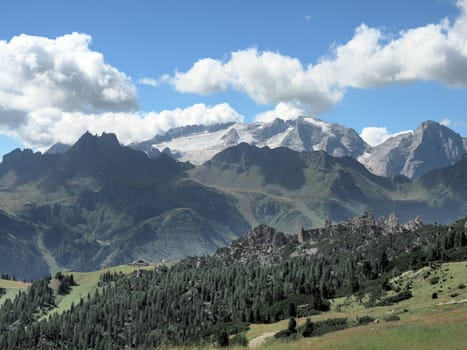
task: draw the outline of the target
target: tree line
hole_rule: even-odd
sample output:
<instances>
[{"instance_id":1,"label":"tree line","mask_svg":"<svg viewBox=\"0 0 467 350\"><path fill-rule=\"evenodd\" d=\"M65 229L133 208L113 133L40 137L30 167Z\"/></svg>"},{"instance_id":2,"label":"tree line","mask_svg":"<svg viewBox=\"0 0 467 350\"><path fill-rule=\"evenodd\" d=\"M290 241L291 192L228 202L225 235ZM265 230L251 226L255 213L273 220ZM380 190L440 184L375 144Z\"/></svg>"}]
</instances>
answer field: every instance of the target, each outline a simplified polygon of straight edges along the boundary
<instances>
[{"instance_id":1,"label":"tree line","mask_svg":"<svg viewBox=\"0 0 467 350\"><path fill-rule=\"evenodd\" d=\"M49 349L113 349L146 347L151 348L163 345L210 344L218 342L227 335L242 332L252 323L268 323L292 317L309 315L328 310L330 298L371 292L375 302L382 299L386 290L391 288L387 281L393 276L412 268L418 268L434 262L467 259L467 248L463 221L450 225L436 225L426 226L415 232L398 236L386 235L370 235L365 232L338 232L331 235L324 234L315 244L318 253L287 258L273 265L235 263L227 265L223 260L214 256L188 258L170 267L162 266L150 271L140 270L128 276L107 273L102 275L100 281L101 289L83 298L68 311L39 320L42 315L55 306L56 293L49 286L50 278L34 282L27 292L20 292L13 301L6 301L0 309L0 349L44 348ZM68 291L72 286L69 275L59 274L54 277L66 282Z\"/></svg>"}]
</instances>

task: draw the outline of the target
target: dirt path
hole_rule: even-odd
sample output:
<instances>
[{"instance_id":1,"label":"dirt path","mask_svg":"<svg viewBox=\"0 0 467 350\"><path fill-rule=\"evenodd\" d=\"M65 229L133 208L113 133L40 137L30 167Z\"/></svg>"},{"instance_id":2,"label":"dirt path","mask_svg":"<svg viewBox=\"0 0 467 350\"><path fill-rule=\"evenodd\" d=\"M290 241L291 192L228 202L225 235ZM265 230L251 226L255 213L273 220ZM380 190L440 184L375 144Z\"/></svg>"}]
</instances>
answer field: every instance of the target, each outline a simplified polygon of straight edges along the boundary
<instances>
[{"instance_id":1,"label":"dirt path","mask_svg":"<svg viewBox=\"0 0 467 350\"><path fill-rule=\"evenodd\" d=\"M467 303L467 299L460 300L456 300L452 299L446 302L435 304L438 306L445 305L456 304Z\"/></svg>"},{"instance_id":2,"label":"dirt path","mask_svg":"<svg viewBox=\"0 0 467 350\"><path fill-rule=\"evenodd\" d=\"M267 332L253 339L249 342L249 346L250 348L254 348L258 347L262 344L263 344L266 339L271 337L276 333L274 332Z\"/></svg>"}]
</instances>

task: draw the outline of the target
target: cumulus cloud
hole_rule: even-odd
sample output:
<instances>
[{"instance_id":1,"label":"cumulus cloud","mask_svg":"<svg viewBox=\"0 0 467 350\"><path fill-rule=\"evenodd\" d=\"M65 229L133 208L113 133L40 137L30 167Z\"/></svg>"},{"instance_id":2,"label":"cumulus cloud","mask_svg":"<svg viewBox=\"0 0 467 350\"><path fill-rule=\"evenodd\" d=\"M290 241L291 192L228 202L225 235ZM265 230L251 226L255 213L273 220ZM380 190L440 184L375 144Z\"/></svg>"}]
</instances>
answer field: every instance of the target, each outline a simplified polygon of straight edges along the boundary
<instances>
[{"instance_id":1,"label":"cumulus cloud","mask_svg":"<svg viewBox=\"0 0 467 350\"><path fill-rule=\"evenodd\" d=\"M21 124L25 122L27 117L27 112L20 110L12 109L4 105L0 105L0 127L7 128L7 129L12 128L14 128L16 125Z\"/></svg>"},{"instance_id":2,"label":"cumulus cloud","mask_svg":"<svg viewBox=\"0 0 467 350\"><path fill-rule=\"evenodd\" d=\"M129 77L104 61L103 54L90 50L91 37L77 32L52 39L22 34L14 37L9 41L0 41L0 103L4 109L30 111L51 107L66 111L128 111L137 108L136 90Z\"/></svg>"},{"instance_id":3,"label":"cumulus cloud","mask_svg":"<svg viewBox=\"0 0 467 350\"><path fill-rule=\"evenodd\" d=\"M226 103L210 106L203 104L197 104L184 108L180 108L158 112L141 113L113 112L94 114L89 114L81 112L64 112L55 108L45 108L31 112L26 122L12 130L6 130L0 126L0 130L23 141L25 145L43 151L53 144L58 142L72 144L87 130L98 135L103 132L114 132L123 144L145 140L162 133L172 128L186 125L199 124L206 125L233 121L238 122L244 121L242 116Z\"/></svg>"},{"instance_id":4,"label":"cumulus cloud","mask_svg":"<svg viewBox=\"0 0 467 350\"><path fill-rule=\"evenodd\" d=\"M361 130L360 136L363 140L371 146L375 146L380 144L392 137L397 136L402 134L413 133L412 130L401 131L396 133L390 133L386 127L366 127Z\"/></svg>"},{"instance_id":5,"label":"cumulus cloud","mask_svg":"<svg viewBox=\"0 0 467 350\"><path fill-rule=\"evenodd\" d=\"M333 46L329 55L321 59L315 64L304 65L299 59L269 51L259 51L255 48L233 52L228 59L223 61L210 58L205 58L198 61L186 72L176 72L174 76L167 80L180 92L196 93L204 95L232 89L243 92L259 104L277 104L281 102L306 106L316 114L322 113L340 101L348 88L373 88L394 83L407 83L419 81L438 81L452 87L467 87L467 0L456 2L461 14L453 21L444 18L441 22L402 31L396 34L385 33L382 29L368 27L365 23L357 27L352 38L346 43Z\"/></svg>"},{"instance_id":6,"label":"cumulus cloud","mask_svg":"<svg viewBox=\"0 0 467 350\"><path fill-rule=\"evenodd\" d=\"M260 113L255 116L255 121L260 122L270 122L278 118L285 120L294 119L298 117L306 114L305 110L292 104L285 103L281 102L281 103L277 104L273 110L267 111Z\"/></svg>"},{"instance_id":7,"label":"cumulus cloud","mask_svg":"<svg viewBox=\"0 0 467 350\"><path fill-rule=\"evenodd\" d=\"M202 104L196 104L186 108L145 113L135 111L137 107L136 88L129 77L104 61L103 55L90 49L91 37L84 34L74 33L53 39L42 37L23 35L16 36L9 41L0 41L0 133L19 139L28 147L44 150L56 142L73 143L87 130L93 133L112 132L116 133L120 141L125 144L144 140L166 131L171 128L191 124L210 124L231 121L242 121L243 117L226 103L209 106ZM158 81L150 78L142 78L138 83L156 86Z\"/></svg>"},{"instance_id":8,"label":"cumulus cloud","mask_svg":"<svg viewBox=\"0 0 467 350\"><path fill-rule=\"evenodd\" d=\"M278 104L282 102L289 104L303 104L312 107L314 113L323 112L336 103L342 98L342 92L318 81L309 73L311 66L305 69L299 59L268 51L260 52L255 48L233 52L229 60L225 62L218 61L210 58L202 59L195 63L191 69L186 72L177 72L170 81L178 91L205 95L223 91L231 88L245 93L255 101L261 104Z\"/></svg>"}]
</instances>

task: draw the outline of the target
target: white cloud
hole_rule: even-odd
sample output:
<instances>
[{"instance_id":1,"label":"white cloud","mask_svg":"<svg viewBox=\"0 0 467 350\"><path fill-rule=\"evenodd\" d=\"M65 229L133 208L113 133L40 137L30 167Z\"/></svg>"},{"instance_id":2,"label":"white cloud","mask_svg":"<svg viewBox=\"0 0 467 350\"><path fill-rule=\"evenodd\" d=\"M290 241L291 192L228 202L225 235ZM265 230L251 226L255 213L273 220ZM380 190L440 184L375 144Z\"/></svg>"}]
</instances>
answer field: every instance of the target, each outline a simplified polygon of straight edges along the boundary
<instances>
[{"instance_id":1,"label":"white cloud","mask_svg":"<svg viewBox=\"0 0 467 350\"><path fill-rule=\"evenodd\" d=\"M305 110L292 104L282 103L277 104L273 111L272 110L260 113L255 116L255 121L260 122L270 122L278 118L285 120L294 119L298 117L306 114Z\"/></svg>"},{"instance_id":2,"label":"white cloud","mask_svg":"<svg viewBox=\"0 0 467 350\"><path fill-rule=\"evenodd\" d=\"M203 104L196 104L183 109L166 110L159 112L139 113L111 112L95 114L88 114L81 112L64 112L55 108L46 108L37 110L30 113L25 123L13 129L0 126L0 132L21 139L25 145L43 151L55 143L60 142L70 144L74 143L86 130L96 134L104 132L114 132L123 144L142 141L175 127L197 124L202 124L206 125L234 121L239 122L243 121L243 116L238 113L226 103L210 106Z\"/></svg>"},{"instance_id":3,"label":"white cloud","mask_svg":"<svg viewBox=\"0 0 467 350\"><path fill-rule=\"evenodd\" d=\"M91 37L77 32L52 39L22 34L14 37L9 41L0 41L0 104L6 110L32 111L43 108L58 108L64 111L128 111L137 108L136 90L129 77L105 62L102 54L89 49Z\"/></svg>"},{"instance_id":4,"label":"white cloud","mask_svg":"<svg viewBox=\"0 0 467 350\"><path fill-rule=\"evenodd\" d=\"M448 118L443 118L439 123L442 125L447 126L451 125L452 123L452 121Z\"/></svg>"},{"instance_id":5,"label":"white cloud","mask_svg":"<svg viewBox=\"0 0 467 350\"><path fill-rule=\"evenodd\" d=\"M411 130L402 131L394 133L389 132L386 127L366 127L361 130L360 136L363 140L371 146L375 146L380 144L392 137L397 136L402 134L413 133L413 131Z\"/></svg>"},{"instance_id":6,"label":"white cloud","mask_svg":"<svg viewBox=\"0 0 467 350\"><path fill-rule=\"evenodd\" d=\"M185 108L146 113L131 111L137 108L136 89L130 78L105 62L103 55L90 49L91 37L84 34L75 33L54 39L25 35L16 36L9 41L0 41L0 133L19 139L28 147L44 150L56 142L73 143L87 130L93 133L115 132L123 144L145 140L174 127L195 124L210 124L231 121L242 121L243 117L226 103L213 106L198 104ZM150 78L143 78L138 83L156 86L158 81Z\"/></svg>"},{"instance_id":7,"label":"white cloud","mask_svg":"<svg viewBox=\"0 0 467 350\"><path fill-rule=\"evenodd\" d=\"M138 80L138 83L142 85L146 85L154 87L158 86L159 84L157 80L153 78L145 77Z\"/></svg>"},{"instance_id":8,"label":"white cloud","mask_svg":"<svg viewBox=\"0 0 467 350\"><path fill-rule=\"evenodd\" d=\"M298 59L268 51L260 52L254 48L231 53L231 57L227 62L223 62L209 58L203 59L195 63L191 69L183 73L177 72L170 81L179 92L198 93L204 95L224 91L230 88L244 92L255 101L262 104L277 104L281 102L291 104L302 104L312 107L314 113L321 113L339 101L342 96L342 92L318 81L308 72L311 67L305 69Z\"/></svg>"},{"instance_id":9,"label":"white cloud","mask_svg":"<svg viewBox=\"0 0 467 350\"><path fill-rule=\"evenodd\" d=\"M467 0L456 2L461 14L452 22L444 18L440 23L427 25L403 31L395 35L387 34L382 30L362 24L356 29L352 38L346 43L334 46L330 55L321 59L314 65L305 66L299 59L269 51L259 51L254 48L232 52L229 58L224 61L207 58L199 60L187 72L178 72L170 79L165 78L180 92L210 94L231 89L245 93L256 102L262 104L295 103L310 108L316 114L322 113L340 101L344 95L347 88L372 88L394 83L405 83L419 81L438 81L453 87L467 87Z\"/></svg>"}]
</instances>

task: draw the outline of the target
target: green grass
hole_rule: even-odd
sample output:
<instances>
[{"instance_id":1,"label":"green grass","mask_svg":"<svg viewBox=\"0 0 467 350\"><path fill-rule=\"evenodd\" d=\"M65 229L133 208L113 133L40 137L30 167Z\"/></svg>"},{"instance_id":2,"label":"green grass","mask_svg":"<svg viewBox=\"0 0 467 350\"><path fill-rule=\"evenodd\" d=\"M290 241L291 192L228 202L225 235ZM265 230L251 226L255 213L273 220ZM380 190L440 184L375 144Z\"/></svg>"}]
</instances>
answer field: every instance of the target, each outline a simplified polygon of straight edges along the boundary
<instances>
[{"instance_id":1,"label":"green grass","mask_svg":"<svg viewBox=\"0 0 467 350\"><path fill-rule=\"evenodd\" d=\"M64 274L73 274L74 280L77 285L73 286L69 294L65 295L56 295L56 303L57 307L52 310L47 314L43 316L43 318L54 314L63 312L70 309L72 304L78 304L81 298L86 300L88 293L92 297L96 290L99 289L98 282L101 275L106 272L121 272L124 274L129 274L138 269L150 270L155 268L154 265L145 267L137 268L133 266L125 265L121 265L90 272L67 272Z\"/></svg>"},{"instance_id":2,"label":"green grass","mask_svg":"<svg viewBox=\"0 0 467 350\"><path fill-rule=\"evenodd\" d=\"M6 294L0 296L0 306L5 300L10 299L14 299L14 298L18 292L22 290L26 290L29 286L29 284L24 282L18 281L14 281L10 280L0 279L0 287L4 288L6 290Z\"/></svg>"},{"instance_id":3,"label":"green grass","mask_svg":"<svg viewBox=\"0 0 467 350\"><path fill-rule=\"evenodd\" d=\"M413 297L391 306L367 308L354 297L333 300L331 312L311 317L312 321L338 317L355 318L368 315L381 321L378 323L344 330L313 338L304 338L286 343L273 340L271 337L258 349L283 349L287 350L314 349L409 349L413 350L422 349L464 349L467 342L467 288L459 289L459 284L467 285L467 262L458 262L454 263L446 263L437 268L426 267L417 271L409 271L394 279L390 282L403 287L411 283ZM277 323L265 325L252 325L246 337L251 340L265 333L275 332L286 328L287 321L282 321ZM382 320L389 315L397 315L402 320L393 322L386 322ZM439 282L433 286L430 282L430 278L439 276ZM432 299L432 294L435 290L438 294L438 299ZM304 324L304 317L298 323ZM452 293L459 294L452 298ZM392 292L387 295L396 293Z\"/></svg>"},{"instance_id":4,"label":"green grass","mask_svg":"<svg viewBox=\"0 0 467 350\"><path fill-rule=\"evenodd\" d=\"M245 335L250 342L262 336L267 335L264 340L256 349L263 350L338 350L342 349L363 350L405 349L416 350L436 350L440 349L451 350L464 349L467 342L467 288L458 288L462 284L467 285L467 261L462 262L446 263L437 268L426 267L417 271L409 271L392 280L392 283L404 286L408 283L412 285L413 297L390 306L367 308L356 297L346 298L339 298L332 301L330 312L310 317L312 321L341 317L353 319L367 315L374 317L380 322L338 331L321 336L309 338L301 338L287 342L274 340L272 334L286 328L289 320L268 324L253 324ZM204 347L177 347L166 349L175 350L216 349L213 345ZM396 315L400 317L399 321L385 322L384 318L390 315ZM439 281L435 286L430 283L431 277L439 277ZM438 291L438 299L432 299L431 295L434 290ZM298 318L298 325L305 324L305 318ZM454 292L459 295L451 297ZM369 297L365 296L363 301ZM396 293L392 292L387 295Z\"/></svg>"}]
</instances>

